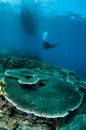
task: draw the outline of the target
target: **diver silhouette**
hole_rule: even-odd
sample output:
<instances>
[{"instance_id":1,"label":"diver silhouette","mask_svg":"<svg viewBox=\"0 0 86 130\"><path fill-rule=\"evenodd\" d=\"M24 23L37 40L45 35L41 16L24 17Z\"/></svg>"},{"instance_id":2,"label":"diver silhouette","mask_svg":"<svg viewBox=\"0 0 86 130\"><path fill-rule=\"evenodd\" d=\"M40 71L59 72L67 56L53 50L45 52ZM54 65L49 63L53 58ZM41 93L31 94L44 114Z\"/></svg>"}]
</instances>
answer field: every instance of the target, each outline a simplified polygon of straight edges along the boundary
<instances>
[{"instance_id":1,"label":"diver silhouette","mask_svg":"<svg viewBox=\"0 0 86 130\"><path fill-rule=\"evenodd\" d=\"M52 44L47 41L44 41L42 44L42 48L46 50L53 48L54 48L59 44Z\"/></svg>"},{"instance_id":2,"label":"diver silhouette","mask_svg":"<svg viewBox=\"0 0 86 130\"><path fill-rule=\"evenodd\" d=\"M43 39L42 45L42 49L48 50L49 49L54 48L59 44L52 44L49 42L48 41L46 38L47 38L48 34L48 32L44 32L43 35L42 41Z\"/></svg>"}]
</instances>

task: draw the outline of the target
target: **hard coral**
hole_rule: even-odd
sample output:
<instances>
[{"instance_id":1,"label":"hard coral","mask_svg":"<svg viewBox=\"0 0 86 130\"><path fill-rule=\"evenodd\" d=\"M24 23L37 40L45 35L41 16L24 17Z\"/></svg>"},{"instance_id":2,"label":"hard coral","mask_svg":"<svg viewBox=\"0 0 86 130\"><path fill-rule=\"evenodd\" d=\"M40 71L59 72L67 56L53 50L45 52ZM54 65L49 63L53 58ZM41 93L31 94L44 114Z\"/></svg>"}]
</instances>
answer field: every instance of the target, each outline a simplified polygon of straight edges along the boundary
<instances>
[{"instance_id":1,"label":"hard coral","mask_svg":"<svg viewBox=\"0 0 86 130\"><path fill-rule=\"evenodd\" d=\"M9 69L11 70L6 70L5 75L5 77L12 79L11 78L17 79L19 83L23 85L24 84L28 85L32 85L38 83L39 79L37 76L37 73L31 70L25 69Z\"/></svg>"},{"instance_id":2,"label":"hard coral","mask_svg":"<svg viewBox=\"0 0 86 130\"><path fill-rule=\"evenodd\" d=\"M38 89L29 89L29 86L27 90L24 86L22 89L20 82L20 78L22 83L22 79L26 78L25 75L24 73L21 74L24 74L24 75L17 79L13 78L9 78L5 77L5 81L7 82L8 86L9 87L4 88L4 92L6 92L7 93L5 97L11 102L19 109L27 113L33 113L36 115L51 118L59 117L63 117L67 115L69 111L71 111L77 108L81 104L83 96L74 85L65 81L61 79L53 73L52 75L48 75L47 73L47 75L48 80L46 80L45 85L44 83L42 87L38 87ZM39 79L41 79L41 75L38 71ZM24 79L29 81L30 79L29 77L28 79ZM25 71L21 70L22 71L20 72L25 72L26 70ZM46 75L46 73L42 73L45 75ZM27 70L28 73L30 71L28 70ZM43 77L42 75L42 79L43 81ZM34 78L34 76L31 77ZM48 77L49 76L49 79Z\"/></svg>"},{"instance_id":3,"label":"hard coral","mask_svg":"<svg viewBox=\"0 0 86 130\"><path fill-rule=\"evenodd\" d=\"M33 70L25 69L9 69L5 71L5 76L10 77L16 78L19 79L21 77L33 77L37 75Z\"/></svg>"},{"instance_id":4,"label":"hard coral","mask_svg":"<svg viewBox=\"0 0 86 130\"><path fill-rule=\"evenodd\" d=\"M18 81L19 83L23 85L23 84L28 85L33 85L38 83L39 82L39 78L38 78L32 77L34 78L25 79L27 78L20 78Z\"/></svg>"}]
</instances>

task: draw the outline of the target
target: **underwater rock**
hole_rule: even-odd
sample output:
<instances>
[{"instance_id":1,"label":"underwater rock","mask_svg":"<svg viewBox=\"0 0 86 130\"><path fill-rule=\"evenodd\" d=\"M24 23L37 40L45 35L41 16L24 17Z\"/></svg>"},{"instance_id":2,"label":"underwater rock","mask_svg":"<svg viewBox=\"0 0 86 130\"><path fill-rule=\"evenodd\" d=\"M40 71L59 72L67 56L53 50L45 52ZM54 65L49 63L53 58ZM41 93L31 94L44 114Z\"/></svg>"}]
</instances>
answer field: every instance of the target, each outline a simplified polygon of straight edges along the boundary
<instances>
[{"instance_id":1,"label":"underwater rock","mask_svg":"<svg viewBox=\"0 0 86 130\"><path fill-rule=\"evenodd\" d=\"M83 96L78 90L78 88L76 91L76 87L70 83L66 82L55 76L54 75L52 76L49 75L49 80L47 80L45 84L42 87L38 87L38 89L27 89L24 87L22 88L20 83L17 82L19 81L14 78L9 78L5 77L5 81L6 81L8 86L5 89L4 87L4 92L6 92L6 94L5 98L9 101L15 106L22 111L26 112L27 113L33 113L38 116L50 118L61 117L63 117L67 115L69 111L71 111L77 108L81 104ZM39 71L39 80L41 76L40 72ZM46 76L46 73L45 74Z\"/></svg>"},{"instance_id":2,"label":"underwater rock","mask_svg":"<svg viewBox=\"0 0 86 130\"><path fill-rule=\"evenodd\" d=\"M36 27L35 22L33 16L33 12L31 12L31 10L26 7L22 7L20 15L21 21L21 23L24 29L27 34L34 34L36 30Z\"/></svg>"}]
</instances>

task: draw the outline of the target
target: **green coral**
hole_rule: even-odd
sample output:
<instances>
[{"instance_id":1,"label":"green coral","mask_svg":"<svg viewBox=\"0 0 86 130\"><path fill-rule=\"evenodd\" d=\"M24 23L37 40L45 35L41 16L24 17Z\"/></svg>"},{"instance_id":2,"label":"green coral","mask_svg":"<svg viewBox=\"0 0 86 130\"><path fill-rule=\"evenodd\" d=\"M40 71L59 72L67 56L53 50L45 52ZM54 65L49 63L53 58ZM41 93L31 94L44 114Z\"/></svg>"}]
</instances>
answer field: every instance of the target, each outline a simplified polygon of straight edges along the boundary
<instances>
[{"instance_id":1,"label":"green coral","mask_svg":"<svg viewBox=\"0 0 86 130\"><path fill-rule=\"evenodd\" d=\"M29 78L23 79L26 77L24 76L23 78L21 77L17 79L15 78L5 77L5 81L7 82L8 86L9 87L4 88L5 93L6 91L6 95L5 97L10 101L18 108L23 111L27 112L28 113L34 113L35 115L52 118L59 117L63 117L67 115L69 111L76 109L80 105L82 101L83 95L78 91L77 86L74 85L59 78L56 74L52 73L52 75L48 74L47 73L47 77L45 77L46 73L46 72L41 73L39 72L37 76L39 77L40 81L44 82L43 81L43 80L46 81L44 84L38 84L38 85L37 89L33 89L32 87L22 87L20 83L20 80L24 82L27 86L27 81L31 80L33 80ZM37 78L36 76L32 76L32 78ZM22 69L19 70L20 71L22 72ZM35 86L34 82L33 85L34 86ZM29 70L26 71L29 72ZM25 75L24 72L23 74ZM18 69L16 70L18 71ZM25 79L25 83L24 81Z\"/></svg>"}]
</instances>

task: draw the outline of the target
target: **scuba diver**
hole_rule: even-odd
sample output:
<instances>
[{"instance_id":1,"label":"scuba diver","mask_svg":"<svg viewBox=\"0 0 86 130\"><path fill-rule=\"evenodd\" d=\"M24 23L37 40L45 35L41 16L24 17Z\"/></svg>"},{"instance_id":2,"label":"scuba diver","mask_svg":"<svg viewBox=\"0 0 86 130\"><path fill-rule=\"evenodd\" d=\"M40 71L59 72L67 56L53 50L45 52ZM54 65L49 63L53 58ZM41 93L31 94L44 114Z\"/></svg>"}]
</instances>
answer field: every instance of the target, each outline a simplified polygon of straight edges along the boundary
<instances>
[{"instance_id":1,"label":"scuba diver","mask_svg":"<svg viewBox=\"0 0 86 130\"><path fill-rule=\"evenodd\" d=\"M47 36L48 36L48 32L44 32L43 34L43 38L42 41L43 39L42 45L42 49L48 50L49 49L54 48L59 44L52 44L46 40Z\"/></svg>"},{"instance_id":2,"label":"scuba diver","mask_svg":"<svg viewBox=\"0 0 86 130\"><path fill-rule=\"evenodd\" d=\"M54 48L58 45L56 44L52 44L47 41L44 41L42 44L42 48L46 50L53 48Z\"/></svg>"}]
</instances>

